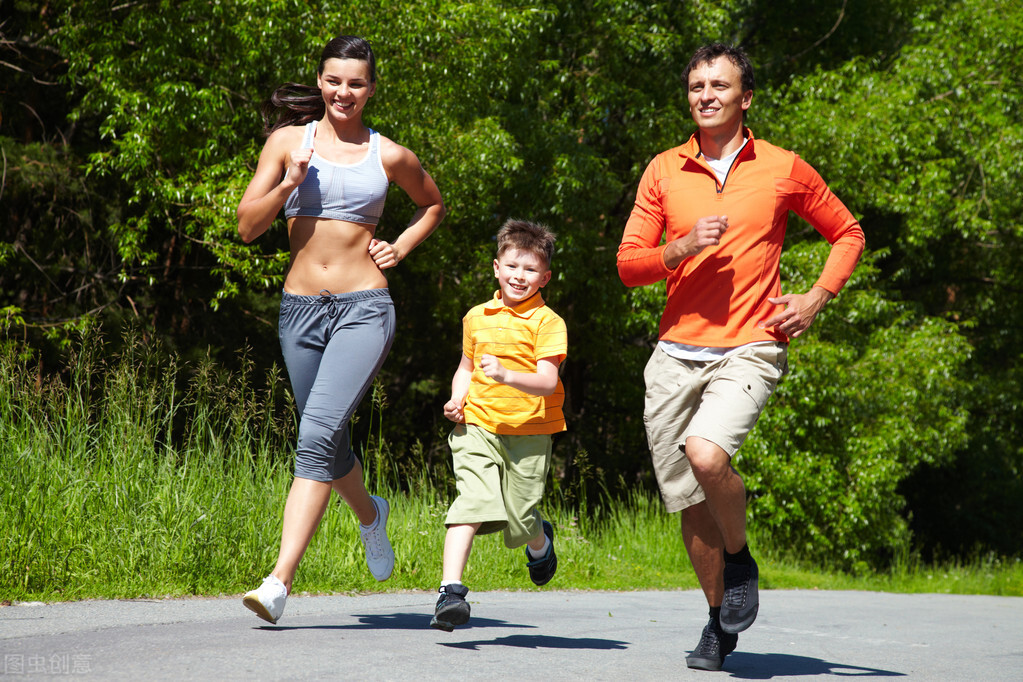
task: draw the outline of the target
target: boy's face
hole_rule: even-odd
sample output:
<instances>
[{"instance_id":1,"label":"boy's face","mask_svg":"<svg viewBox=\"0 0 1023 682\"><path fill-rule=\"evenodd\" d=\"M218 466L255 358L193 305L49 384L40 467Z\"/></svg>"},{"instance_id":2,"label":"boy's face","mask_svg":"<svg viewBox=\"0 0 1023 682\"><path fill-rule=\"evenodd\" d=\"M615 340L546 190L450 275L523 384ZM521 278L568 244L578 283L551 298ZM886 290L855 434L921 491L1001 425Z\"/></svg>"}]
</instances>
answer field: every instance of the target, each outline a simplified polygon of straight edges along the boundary
<instances>
[{"instance_id":1,"label":"boy's face","mask_svg":"<svg viewBox=\"0 0 1023 682\"><path fill-rule=\"evenodd\" d=\"M551 273L544 259L532 252L509 247L494 262L494 271L499 283L503 301L509 305L517 304L530 298L549 282Z\"/></svg>"}]
</instances>

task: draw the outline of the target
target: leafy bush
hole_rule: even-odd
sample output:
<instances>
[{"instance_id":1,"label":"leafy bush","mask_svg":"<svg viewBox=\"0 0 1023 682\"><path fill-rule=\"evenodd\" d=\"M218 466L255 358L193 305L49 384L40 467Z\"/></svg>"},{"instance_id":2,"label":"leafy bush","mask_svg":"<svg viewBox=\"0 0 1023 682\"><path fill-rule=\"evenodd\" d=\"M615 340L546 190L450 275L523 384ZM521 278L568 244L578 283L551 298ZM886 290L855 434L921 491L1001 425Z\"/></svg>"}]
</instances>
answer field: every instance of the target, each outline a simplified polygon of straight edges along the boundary
<instances>
[{"instance_id":1,"label":"leafy bush","mask_svg":"<svg viewBox=\"0 0 1023 682\"><path fill-rule=\"evenodd\" d=\"M744 477L751 500L749 511L751 526L783 552L788 549L798 556L813 557L843 567L880 566L911 546L904 499L898 489L921 466L949 463L966 441L967 411L961 406L966 384L959 372L969 357L969 346L953 325L921 316L887 299L871 287L878 275L869 258L858 268L852 287L833 301L806 335L790 344L790 372L773 396L753 433L736 458L736 466ZM783 257L788 284L797 291L810 287L827 254L826 244L796 246Z\"/></svg>"}]
</instances>

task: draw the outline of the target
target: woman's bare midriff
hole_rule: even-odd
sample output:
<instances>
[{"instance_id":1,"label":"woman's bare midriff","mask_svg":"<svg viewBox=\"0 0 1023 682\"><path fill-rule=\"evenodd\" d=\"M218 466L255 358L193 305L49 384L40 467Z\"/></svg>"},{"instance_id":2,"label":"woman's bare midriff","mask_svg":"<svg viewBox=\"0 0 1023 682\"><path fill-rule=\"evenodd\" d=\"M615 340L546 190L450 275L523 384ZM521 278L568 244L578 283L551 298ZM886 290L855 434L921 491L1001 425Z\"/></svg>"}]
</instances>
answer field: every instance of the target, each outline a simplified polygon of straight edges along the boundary
<instances>
[{"instance_id":1,"label":"woman's bare midriff","mask_svg":"<svg viewBox=\"0 0 1023 682\"><path fill-rule=\"evenodd\" d=\"M290 220L288 226L291 249L291 258L284 285L285 292L300 295L317 295L326 290L333 294L387 287L387 280L369 254L369 245L375 230L373 225L308 217L297 217Z\"/></svg>"}]
</instances>

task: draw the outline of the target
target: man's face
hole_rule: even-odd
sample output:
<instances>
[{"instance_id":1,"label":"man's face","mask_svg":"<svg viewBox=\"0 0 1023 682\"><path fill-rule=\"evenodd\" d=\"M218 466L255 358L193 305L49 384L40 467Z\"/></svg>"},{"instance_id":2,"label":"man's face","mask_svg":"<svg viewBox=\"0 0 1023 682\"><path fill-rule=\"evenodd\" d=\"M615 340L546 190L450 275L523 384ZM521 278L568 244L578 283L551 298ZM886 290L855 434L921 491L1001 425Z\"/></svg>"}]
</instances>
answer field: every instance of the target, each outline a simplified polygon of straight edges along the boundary
<instances>
[{"instance_id":1,"label":"man's face","mask_svg":"<svg viewBox=\"0 0 1023 682\"><path fill-rule=\"evenodd\" d=\"M726 56L720 56L711 61L703 63L690 70L688 86L688 100L692 117L702 131L711 132L729 132L741 126L743 112L750 107L752 91L742 91L741 72Z\"/></svg>"}]
</instances>

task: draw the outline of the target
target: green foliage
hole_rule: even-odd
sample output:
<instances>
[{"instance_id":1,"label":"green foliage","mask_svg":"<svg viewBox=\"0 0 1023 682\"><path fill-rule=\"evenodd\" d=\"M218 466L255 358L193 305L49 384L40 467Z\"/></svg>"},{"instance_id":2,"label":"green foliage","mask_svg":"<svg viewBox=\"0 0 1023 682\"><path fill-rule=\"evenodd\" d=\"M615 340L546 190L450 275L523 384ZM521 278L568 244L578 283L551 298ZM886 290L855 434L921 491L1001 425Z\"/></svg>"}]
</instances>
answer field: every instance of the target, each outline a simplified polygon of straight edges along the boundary
<instances>
[{"instance_id":1,"label":"green foliage","mask_svg":"<svg viewBox=\"0 0 1023 682\"><path fill-rule=\"evenodd\" d=\"M556 445L555 483L573 500L653 490L642 423L642 373L663 307L663 286L626 290L615 276L615 253L641 171L653 154L684 141L692 127L678 75L695 46L717 38L744 44L759 70L750 124L757 136L796 150L811 162L862 220L871 252L851 284L791 351L792 369L737 461L751 490L751 521L777 543L849 566L884 561L913 536L929 551L969 552L979 545L1017 553L1023 536L1003 521L1023 514L1021 291L1016 278L1023 243L1013 150L1021 145L1023 12L1009 0L886 0L870 3L740 0L683 3L624 0L349 2L151 0L120 3L18 2L0 28L4 90L0 142L5 171L0 189L0 344L39 363L41 381L60 369L59 357L94 320L115 334L129 320L180 360L199 363L208 355L259 376L278 359L274 311L289 248L282 220L252 246L238 240L234 212L262 146L258 106L282 81L312 82L321 45L338 32L362 33L377 50L379 88L367 111L367 123L416 152L441 188L450 213L441 228L389 276L401 327L376 390L381 399L361 410L356 435L377 446L381 479L409 487L420 473L439 483L449 477L442 406L459 353L459 318L492 293L493 233L508 216L545 220L559 236L552 281L544 295L569 324L571 349L563 369L570 429ZM784 267L786 290L806 289L825 256L819 235L793 220ZM399 234L412 210L405 196L394 190L378 231L385 240ZM248 361L235 350L255 346Z\"/></svg>"},{"instance_id":2,"label":"green foliage","mask_svg":"<svg viewBox=\"0 0 1023 682\"><path fill-rule=\"evenodd\" d=\"M1010 552L1023 542L1023 532L994 520L1016 518L1023 514L1022 456L1019 406L1023 400L1023 292L1017 279L1023 252L1023 203L1013 151L1023 143L1023 96L1019 74L1023 68L1023 14L1017 2L966 0L923 5L899 54L883 60L855 60L838 69L794 79L766 116L772 137L812 158L838 194L863 211L869 247L884 249L887 257L879 263L893 299L912 301L921 315L934 316L956 326L976 350L958 372L966 387L958 393L958 407L968 413L969 442L960 444L956 457L935 459L906 481L905 492L915 511L913 524L930 551L970 552L978 545ZM934 490L950 491L954 502Z\"/></svg>"},{"instance_id":3,"label":"green foliage","mask_svg":"<svg viewBox=\"0 0 1023 682\"><path fill-rule=\"evenodd\" d=\"M790 345L790 374L785 378L751 436L736 458L736 467L743 473L751 501L749 512L752 524L777 547L847 568L884 565L911 543L900 486L909 474L923 466L947 464L966 443L967 411L961 406L966 387L960 371L969 356L969 347L951 324L914 315L873 288L878 274L869 257L857 270L853 291L836 299L809 334ZM827 255L826 245L798 245L783 256L786 274L797 291L811 286Z\"/></svg>"},{"instance_id":4,"label":"green foliage","mask_svg":"<svg viewBox=\"0 0 1023 682\"><path fill-rule=\"evenodd\" d=\"M177 361L129 334L122 354L111 356L95 330L76 337L75 349L65 357L64 377L39 378L35 366L9 349L0 351L0 465L7 474L0 482L0 520L7 531L0 539L0 595L9 600L59 600L236 594L253 587L271 566L278 545L281 508L292 477L288 447L294 428L277 373L267 377L268 390L253 389L251 369L230 374L208 359L195 364ZM544 503L544 514L557 526L559 589L697 589L695 577L685 558L676 518L664 514L655 495L636 489L618 503L603 495L577 507L555 490ZM355 517L341 504L331 504L300 568L295 586L299 592L434 589L440 578L444 516L454 487L436 484L422 473L405 475L413 483L408 492L372 487L380 442L367 443L362 454L371 488L393 502L388 529L397 554L396 572L386 584L376 583L366 570ZM1023 582L1019 564L984 555L970 562L931 566L903 558L890 573L834 574L758 547L763 587L827 587L968 593L1021 594ZM479 590L535 588L528 582L522 552L505 550L499 535L478 538L465 577Z\"/></svg>"},{"instance_id":5,"label":"green foliage","mask_svg":"<svg viewBox=\"0 0 1023 682\"><path fill-rule=\"evenodd\" d=\"M38 377L32 365L9 350L0 353L0 436L5 444L0 453L6 475L0 487L0 504L7 533L0 539L1 591L10 596L29 595L74 599L100 594L123 596L172 592L201 593L259 569L258 560L276 548L276 540L259 531L278 516L290 472L285 445L293 431L282 400L279 374L268 376L267 390L255 390L244 376L227 376L208 361L187 372L155 347L129 337L124 355L108 357L96 333L88 331L78 339L66 365L68 379Z\"/></svg>"}]
</instances>

